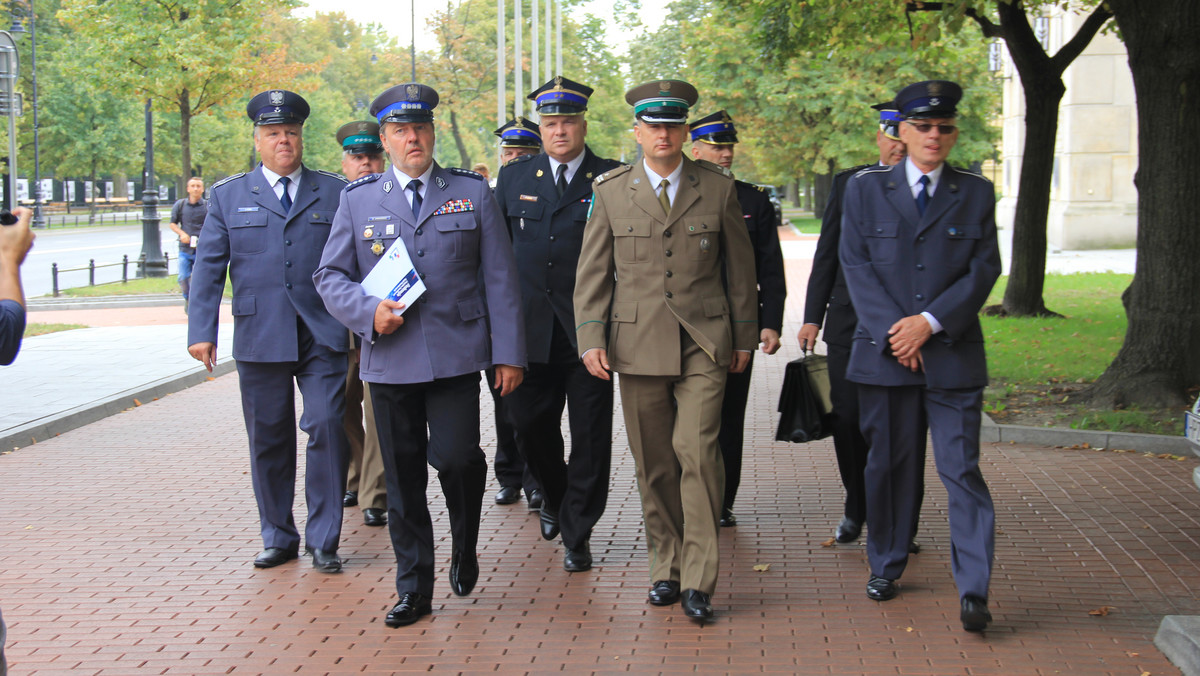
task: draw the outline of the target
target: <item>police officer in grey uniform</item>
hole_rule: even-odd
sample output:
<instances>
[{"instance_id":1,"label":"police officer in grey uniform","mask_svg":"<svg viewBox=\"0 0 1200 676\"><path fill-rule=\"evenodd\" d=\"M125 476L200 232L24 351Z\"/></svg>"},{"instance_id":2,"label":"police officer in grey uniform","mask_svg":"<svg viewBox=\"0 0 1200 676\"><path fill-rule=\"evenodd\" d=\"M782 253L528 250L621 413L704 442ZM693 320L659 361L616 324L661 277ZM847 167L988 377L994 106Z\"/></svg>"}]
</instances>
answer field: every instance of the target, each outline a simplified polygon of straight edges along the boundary
<instances>
[{"instance_id":1,"label":"police officer in grey uniform","mask_svg":"<svg viewBox=\"0 0 1200 676\"><path fill-rule=\"evenodd\" d=\"M590 534L606 508L611 460L613 400L612 382L590 376L577 355L573 298L576 271L595 177L621 165L616 161L597 157L586 145L587 122L584 116L592 89L559 75L527 96L536 103L545 153L515 159L501 170L495 191L498 203L506 218L519 268L530 365L525 382L504 406L517 432L518 447L546 496L540 511L541 537L551 541L561 532L565 549L564 568L571 573L591 569ZM568 409L571 443L569 457L564 459L565 446L560 427L564 406Z\"/></svg>"},{"instance_id":2,"label":"police officer in grey uniform","mask_svg":"<svg viewBox=\"0 0 1200 676\"><path fill-rule=\"evenodd\" d=\"M1000 272L993 185L983 177L956 169L945 162L957 139L956 108L963 91L953 82L932 80L909 85L894 100L903 118L899 134L907 149L907 159L896 166L864 169L848 181L843 207L840 260L858 319L846 378L858 384L861 428L870 446L865 473L867 501L867 553L872 573L866 589L869 598L884 602L899 593L898 579L906 567L922 475L927 421L938 473L947 490L953 573L959 592L963 628L981 632L992 620L986 600L994 554L994 506L979 468L982 391L988 380L984 340L978 314Z\"/></svg>"},{"instance_id":3,"label":"police officer in grey uniform","mask_svg":"<svg viewBox=\"0 0 1200 676\"><path fill-rule=\"evenodd\" d=\"M251 456L252 481L259 511L264 550L254 561L256 568L274 567L297 557L300 539L292 514L297 463L294 388L298 383L305 406L298 425L308 434L304 495L309 509L304 542L316 568L329 573L341 572L342 562L337 553L343 514L342 500L347 468L347 440L342 426L348 343L346 329L329 314L313 286L312 276L327 238L345 180L335 174L312 170L302 165L302 126L310 111L304 98L286 90L270 90L252 97L247 107L261 164L250 172L229 177L211 187L209 206L192 279L189 324L189 353L211 370L215 361L218 319L227 271L233 287L232 310L235 322L233 355L236 359Z\"/></svg>"},{"instance_id":4,"label":"police officer in grey uniform","mask_svg":"<svg viewBox=\"0 0 1200 676\"><path fill-rule=\"evenodd\" d=\"M381 124L381 139L392 163L392 170L355 181L343 194L331 234L314 279L329 311L362 339L361 377L370 387L385 467L390 532L397 563L396 586L400 599L384 618L387 626L406 626L431 613L434 578L434 535L426 497L428 463L437 470L449 513L453 544L449 575L452 592L463 597L472 591L480 574L476 550L487 467L479 442L479 372L494 366L496 387L506 396L521 383L525 362L525 344L516 271L507 232L485 179L473 171L440 168L434 160L433 111L439 100L435 89L411 82L388 89L377 97L370 108ZM404 246L427 289L412 307L367 295L360 283L392 245Z\"/></svg>"}]
</instances>

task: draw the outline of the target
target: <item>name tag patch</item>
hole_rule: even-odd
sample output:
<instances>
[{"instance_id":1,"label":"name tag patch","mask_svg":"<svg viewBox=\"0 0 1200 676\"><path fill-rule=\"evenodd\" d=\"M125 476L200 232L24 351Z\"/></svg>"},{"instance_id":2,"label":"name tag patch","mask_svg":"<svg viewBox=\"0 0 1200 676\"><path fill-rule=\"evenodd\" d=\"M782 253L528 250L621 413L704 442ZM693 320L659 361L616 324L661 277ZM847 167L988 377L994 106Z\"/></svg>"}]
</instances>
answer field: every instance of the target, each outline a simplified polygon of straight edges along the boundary
<instances>
[{"instance_id":1,"label":"name tag patch","mask_svg":"<svg viewBox=\"0 0 1200 676\"><path fill-rule=\"evenodd\" d=\"M237 207L237 213L243 213L256 212L260 211L260 207L256 206L251 207Z\"/></svg>"},{"instance_id":2,"label":"name tag patch","mask_svg":"<svg viewBox=\"0 0 1200 676\"><path fill-rule=\"evenodd\" d=\"M527 201L536 202L538 198L536 195L530 195L520 194L519 199L523 201Z\"/></svg>"}]
</instances>

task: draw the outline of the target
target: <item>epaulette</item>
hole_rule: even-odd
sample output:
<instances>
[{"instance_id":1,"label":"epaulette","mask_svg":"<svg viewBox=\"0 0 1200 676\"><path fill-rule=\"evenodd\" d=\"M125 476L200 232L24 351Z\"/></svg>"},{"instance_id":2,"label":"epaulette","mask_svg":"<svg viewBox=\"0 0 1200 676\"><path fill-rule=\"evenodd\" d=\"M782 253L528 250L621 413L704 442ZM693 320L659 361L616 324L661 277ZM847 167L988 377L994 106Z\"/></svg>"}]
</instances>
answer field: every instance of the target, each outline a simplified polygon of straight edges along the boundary
<instances>
[{"instance_id":1,"label":"epaulette","mask_svg":"<svg viewBox=\"0 0 1200 676\"><path fill-rule=\"evenodd\" d=\"M603 182L627 172L632 169L632 165L622 165L603 173L595 178L592 186L598 186Z\"/></svg>"},{"instance_id":2,"label":"epaulette","mask_svg":"<svg viewBox=\"0 0 1200 676\"><path fill-rule=\"evenodd\" d=\"M374 173L362 177L348 184L343 190L346 191L353 189L358 186L377 181L383 174L381 173Z\"/></svg>"},{"instance_id":3,"label":"epaulette","mask_svg":"<svg viewBox=\"0 0 1200 676\"><path fill-rule=\"evenodd\" d=\"M525 154L512 159L504 167L515 165L535 159L539 155L535 154Z\"/></svg>"},{"instance_id":4,"label":"epaulette","mask_svg":"<svg viewBox=\"0 0 1200 676\"><path fill-rule=\"evenodd\" d=\"M890 171L893 167L889 166L873 165L858 171L850 178L855 179L861 176Z\"/></svg>"},{"instance_id":5,"label":"epaulette","mask_svg":"<svg viewBox=\"0 0 1200 676\"><path fill-rule=\"evenodd\" d=\"M210 190L214 189L223 185L224 184L236 179L240 178L246 175L246 172L242 172L237 174L228 176L218 181L211 186L210 185Z\"/></svg>"},{"instance_id":6,"label":"epaulette","mask_svg":"<svg viewBox=\"0 0 1200 676\"><path fill-rule=\"evenodd\" d=\"M862 170L869 168L874 165L865 164L863 165L859 165L839 172L835 175L835 179L838 177L845 175L851 176L857 173Z\"/></svg>"},{"instance_id":7,"label":"epaulette","mask_svg":"<svg viewBox=\"0 0 1200 676\"><path fill-rule=\"evenodd\" d=\"M990 185L992 184L992 180L980 173L977 173L960 168L956 166L952 166L947 163L947 165L955 174L966 177L970 177L976 179L980 179Z\"/></svg>"},{"instance_id":8,"label":"epaulette","mask_svg":"<svg viewBox=\"0 0 1200 676\"><path fill-rule=\"evenodd\" d=\"M706 160L694 160L695 164L701 167L722 175L726 177L732 178L733 175L731 171L719 165Z\"/></svg>"},{"instance_id":9,"label":"epaulette","mask_svg":"<svg viewBox=\"0 0 1200 676\"><path fill-rule=\"evenodd\" d=\"M480 174L470 170L453 167L446 169L451 173L463 176L471 177L481 181L485 178Z\"/></svg>"},{"instance_id":10,"label":"epaulette","mask_svg":"<svg viewBox=\"0 0 1200 676\"><path fill-rule=\"evenodd\" d=\"M329 177L334 178L343 183L347 183L347 179L343 175L318 169L319 170L314 170L318 173Z\"/></svg>"}]
</instances>

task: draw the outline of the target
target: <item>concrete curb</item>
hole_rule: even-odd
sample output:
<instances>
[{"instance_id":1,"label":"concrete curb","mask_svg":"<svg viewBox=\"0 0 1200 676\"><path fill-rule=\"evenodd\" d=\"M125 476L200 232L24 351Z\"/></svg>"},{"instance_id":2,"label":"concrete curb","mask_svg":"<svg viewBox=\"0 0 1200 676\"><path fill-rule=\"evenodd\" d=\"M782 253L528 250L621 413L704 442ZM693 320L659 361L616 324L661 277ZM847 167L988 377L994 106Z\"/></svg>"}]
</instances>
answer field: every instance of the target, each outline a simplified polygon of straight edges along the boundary
<instances>
[{"instance_id":1,"label":"concrete curb","mask_svg":"<svg viewBox=\"0 0 1200 676\"><path fill-rule=\"evenodd\" d=\"M1186 676L1200 676L1200 616L1169 615L1164 617L1154 639L1155 646Z\"/></svg>"},{"instance_id":2,"label":"concrete curb","mask_svg":"<svg viewBox=\"0 0 1200 676\"><path fill-rule=\"evenodd\" d=\"M231 357L217 362L211 375L203 369L193 372L164 378L64 411L6 430L0 438L0 451L6 452L29 446L118 413L137 405L134 400L145 403L205 382L210 378L222 376L235 370L236 364Z\"/></svg>"},{"instance_id":3,"label":"concrete curb","mask_svg":"<svg viewBox=\"0 0 1200 676\"><path fill-rule=\"evenodd\" d=\"M1191 445L1185 437L1117 432L1096 430L1082 430L997 424L984 413L981 433L981 442L1008 442L1052 447L1081 445L1086 444L1092 448L1132 450L1151 453L1168 453L1190 457L1192 453Z\"/></svg>"},{"instance_id":4,"label":"concrete curb","mask_svg":"<svg viewBox=\"0 0 1200 676\"><path fill-rule=\"evenodd\" d=\"M56 310L84 310L121 308L182 306L184 300L177 294L145 294L141 295L124 295L83 298L61 298L44 297L27 299L27 311L32 312ZM223 299L223 303L229 303L230 299Z\"/></svg>"}]
</instances>

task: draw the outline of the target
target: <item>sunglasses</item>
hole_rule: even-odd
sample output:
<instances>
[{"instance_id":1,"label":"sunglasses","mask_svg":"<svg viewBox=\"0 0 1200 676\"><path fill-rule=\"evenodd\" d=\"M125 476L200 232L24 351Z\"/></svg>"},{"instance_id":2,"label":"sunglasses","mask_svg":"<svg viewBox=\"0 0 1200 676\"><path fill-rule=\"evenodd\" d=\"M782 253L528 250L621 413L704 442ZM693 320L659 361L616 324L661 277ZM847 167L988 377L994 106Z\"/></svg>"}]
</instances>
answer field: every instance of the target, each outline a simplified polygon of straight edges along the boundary
<instances>
[{"instance_id":1,"label":"sunglasses","mask_svg":"<svg viewBox=\"0 0 1200 676\"><path fill-rule=\"evenodd\" d=\"M935 126L941 135L949 135L955 132L957 128L956 125L946 124L940 124L936 125L928 123L918 123L907 120L904 121L910 124L919 134L928 134Z\"/></svg>"}]
</instances>

